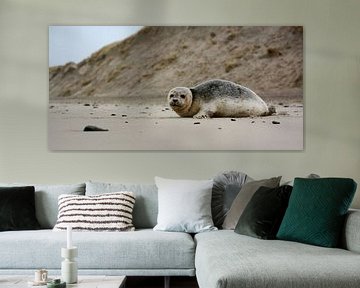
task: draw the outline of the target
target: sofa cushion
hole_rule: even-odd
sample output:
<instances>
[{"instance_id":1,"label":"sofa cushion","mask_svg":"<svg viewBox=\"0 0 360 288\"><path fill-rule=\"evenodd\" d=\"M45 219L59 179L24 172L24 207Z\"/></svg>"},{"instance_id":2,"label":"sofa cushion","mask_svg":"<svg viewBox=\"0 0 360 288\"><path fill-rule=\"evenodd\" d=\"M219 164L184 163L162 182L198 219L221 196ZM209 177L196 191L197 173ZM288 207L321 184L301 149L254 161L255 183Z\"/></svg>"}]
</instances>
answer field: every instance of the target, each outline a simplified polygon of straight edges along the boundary
<instances>
[{"instance_id":1,"label":"sofa cushion","mask_svg":"<svg viewBox=\"0 0 360 288\"><path fill-rule=\"evenodd\" d=\"M34 186L29 186L27 187L0 187L0 231L23 230L39 229L40 226L36 218L35 211Z\"/></svg>"},{"instance_id":2,"label":"sofa cushion","mask_svg":"<svg viewBox=\"0 0 360 288\"><path fill-rule=\"evenodd\" d=\"M158 188L158 193L159 211L157 219L157 224L153 230L195 233L209 231L217 229L213 224L211 212L211 203L213 180L181 180L167 179L159 177L155 177L155 181Z\"/></svg>"},{"instance_id":3,"label":"sofa cushion","mask_svg":"<svg viewBox=\"0 0 360 288\"><path fill-rule=\"evenodd\" d=\"M253 196L240 217L235 229L236 233L250 236L263 239L275 239L277 233L286 210L293 186L285 185L280 187L274 188L260 187Z\"/></svg>"},{"instance_id":4,"label":"sofa cushion","mask_svg":"<svg viewBox=\"0 0 360 288\"><path fill-rule=\"evenodd\" d=\"M212 209L212 215L214 224L217 228L221 228L225 218L233 202L240 190L243 185L247 182L252 180L249 176L244 173L236 171L226 171L228 172L223 172L214 177L214 183L212 191L212 201L211 205Z\"/></svg>"},{"instance_id":5,"label":"sofa cushion","mask_svg":"<svg viewBox=\"0 0 360 288\"><path fill-rule=\"evenodd\" d=\"M157 221L158 207L158 195L157 188L155 184L129 184L113 183L91 182L86 182L86 195L96 195L106 193L122 191L130 191L134 193L136 200L134 207L133 214L133 223L136 229L148 228L152 228L156 225Z\"/></svg>"},{"instance_id":6,"label":"sofa cushion","mask_svg":"<svg viewBox=\"0 0 360 288\"><path fill-rule=\"evenodd\" d=\"M357 287L360 282L360 254L341 249L319 247L295 242L275 240L264 240L237 234L230 230L222 230L213 232L197 234L195 240L197 246L196 251L195 264L197 279L200 288L236 288L240 287L257 288L269 287L284 288L303 288L307 287L316 288L339 288L350 288Z\"/></svg>"},{"instance_id":7,"label":"sofa cushion","mask_svg":"<svg viewBox=\"0 0 360 288\"><path fill-rule=\"evenodd\" d=\"M57 223L53 229L56 231L66 230L69 225L71 226L74 231L119 231L133 231L134 227L132 221L132 213L135 201L135 198L132 192L122 192L106 193L106 194L87 196L71 195L64 194L59 197L59 213Z\"/></svg>"},{"instance_id":8,"label":"sofa cushion","mask_svg":"<svg viewBox=\"0 0 360 288\"><path fill-rule=\"evenodd\" d=\"M85 193L85 183L77 184L49 185L27 184L26 185L17 183L17 184L0 183L0 186L6 187L13 186L35 186L35 201L36 215L37 219L40 224L41 228L46 229L53 228L56 224L58 213L58 198L61 194L84 195Z\"/></svg>"},{"instance_id":9,"label":"sofa cushion","mask_svg":"<svg viewBox=\"0 0 360 288\"><path fill-rule=\"evenodd\" d=\"M239 219L245 208L256 191L262 186L272 188L278 187L281 179L281 175L280 177L275 177L268 179L258 180L249 182L243 185L241 189L236 197L233 202L230 209L227 214L224 220L223 227L225 229L230 229L234 230Z\"/></svg>"},{"instance_id":10,"label":"sofa cushion","mask_svg":"<svg viewBox=\"0 0 360 288\"><path fill-rule=\"evenodd\" d=\"M350 209L347 214L342 235L341 240L342 247L348 250L355 252L360 253L360 232L359 234L360 228L360 210L358 209Z\"/></svg>"},{"instance_id":11,"label":"sofa cushion","mask_svg":"<svg viewBox=\"0 0 360 288\"><path fill-rule=\"evenodd\" d=\"M327 247L337 247L339 244L341 233L346 214L354 196L356 188L356 184L352 179L344 178L321 178L315 179L295 178L294 183L294 187L289 201L289 205L277 235L278 239L294 241Z\"/></svg>"},{"instance_id":12,"label":"sofa cushion","mask_svg":"<svg viewBox=\"0 0 360 288\"><path fill-rule=\"evenodd\" d=\"M138 270L158 271L163 269L176 270L194 269L195 245L191 236L185 233L153 231L151 228L132 232L72 232L73 245L78 247L78 255L77 260L79 270L85 271L102 270ZM66 231L38 230L30 231L2 232L0 239L0 269L26 269L35 270L44 267L49 270L60 269L62 259L60 253L62 247L66 247Z\"/></svg>"}]
</instances>

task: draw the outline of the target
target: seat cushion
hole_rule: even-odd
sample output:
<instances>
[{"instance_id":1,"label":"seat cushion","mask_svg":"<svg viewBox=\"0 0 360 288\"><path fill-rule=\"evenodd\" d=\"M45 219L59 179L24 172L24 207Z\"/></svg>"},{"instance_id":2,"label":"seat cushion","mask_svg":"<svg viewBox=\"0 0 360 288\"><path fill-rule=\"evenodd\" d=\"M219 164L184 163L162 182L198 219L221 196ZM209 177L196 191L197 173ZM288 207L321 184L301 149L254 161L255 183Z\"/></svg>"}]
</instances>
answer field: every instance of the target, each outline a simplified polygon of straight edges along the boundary
<instances>
[{"instance_id":1,"label":"seat cushion","mask_svg":"<svg viewBox=\"0 0 360 288\"><path fill-rule=\"evenodd\" d=\"M79 270L103 269L114 269L121 270L131 269L135 270L168 269L194 269L194 261L195 245L191 236L185 233L169 232L160 232L148 229L130 232L72 232L74 246L78 247L78 256L77 258ZM60 269L62 259L60 253L62 247L66 247L66 231L60 232L49 230L34 230L30 231L2 232L0 239L0 269L31 269L36 270L40 267L48 269Z\"/></svg>"},{"instance_id":2,"label":"seat cushion","mask_svg":"<svg viewBox=\"0 0 360 288\"><path fill-rule=\"evenodd\" d=\"M197 245L195 264L197 278L200 288L248 288L272 287L279 288L320 288L356 287L360 281L360 254L341 249L319 247L295 242L276 240L264 240L237 234L230 230L213 231L195 235L195 241Z\"/></svg>"}]
</instances>

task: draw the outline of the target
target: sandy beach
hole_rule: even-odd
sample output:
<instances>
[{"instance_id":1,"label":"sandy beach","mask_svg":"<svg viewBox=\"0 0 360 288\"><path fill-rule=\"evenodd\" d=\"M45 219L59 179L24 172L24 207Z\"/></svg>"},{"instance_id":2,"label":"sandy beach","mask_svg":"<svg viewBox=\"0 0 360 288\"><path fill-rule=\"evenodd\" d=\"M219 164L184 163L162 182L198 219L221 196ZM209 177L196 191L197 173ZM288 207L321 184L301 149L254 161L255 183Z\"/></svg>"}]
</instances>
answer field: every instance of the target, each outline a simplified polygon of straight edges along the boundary
<instances>
[{"instance_id":1,"label":"sandy beach","mask_svg":"<svg viewBox=\"0 0 360 288\"><path fill-rule=\"evenodd\" d=\"M275 103L277 114L272 116L249 118L223 118L203 119L181 118L164 103L159 104L109 103L98 103L98 101L51 101L49 105L48 140L50 150L303 150L303 103ZM98 127L109 131L97 131L83 132L84 128L89 125Z\"/></svg>"}]
</instances>

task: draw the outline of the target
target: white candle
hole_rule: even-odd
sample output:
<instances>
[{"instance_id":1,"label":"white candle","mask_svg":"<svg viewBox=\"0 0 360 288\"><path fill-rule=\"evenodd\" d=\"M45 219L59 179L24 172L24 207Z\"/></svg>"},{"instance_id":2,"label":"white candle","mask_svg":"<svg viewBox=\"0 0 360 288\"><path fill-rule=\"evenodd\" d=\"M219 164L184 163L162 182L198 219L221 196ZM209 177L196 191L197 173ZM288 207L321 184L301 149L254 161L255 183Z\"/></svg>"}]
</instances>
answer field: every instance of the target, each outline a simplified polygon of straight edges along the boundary
<instances>
[{"instance_id":1,"label":"white candle","mask_svg":"<svg viewBox=\"0 0 360 288\"><path fill-rule=\"evenodd\" d=\"M73 248L72 247L72 226L68 225L70 226L67 226L67 249Z\"/></svg>"}]
</instances>

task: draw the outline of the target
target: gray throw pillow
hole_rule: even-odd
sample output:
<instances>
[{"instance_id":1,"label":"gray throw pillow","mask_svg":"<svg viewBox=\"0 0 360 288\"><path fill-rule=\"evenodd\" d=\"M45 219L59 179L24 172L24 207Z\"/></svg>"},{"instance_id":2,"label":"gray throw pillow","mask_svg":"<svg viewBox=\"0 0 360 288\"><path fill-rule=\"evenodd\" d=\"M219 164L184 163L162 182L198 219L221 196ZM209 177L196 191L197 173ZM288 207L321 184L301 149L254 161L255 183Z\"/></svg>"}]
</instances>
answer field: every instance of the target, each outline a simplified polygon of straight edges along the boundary
<instances>
[{"instance_id":1,"label":"gray throw pillow","mask_svg":"<svg viewBox=\"0 0 360 288\"><path fill-rule=\"evenodd\" d=\"M221 228L225 218L233 202L240 190L244 183L248 182L252 180L249 176L244 173L236 171L228 171L218 174L214 179L214 183L212 191L212 205L211 203L213 221L216 227Z\"/></svg>"},{"instance_id":2,"label":"gray throw pillow","mask_svg":"<svg viewBox=\"0 0 360 288\"><path fill-rule=\"evenodd\" d=\"M237 196L233 202L230 209L225 218L222 227L228 230L234 230L239 220L241 215L252 197L258 189L262 186L272 188L278 187L281 179L281 176L273 178L249 182L243 185Z\"/></svg>"},{"instance_id":3,"label":"gray throw pillow","mask_svg":"<svg viewBox=\"0 0 360 288\"><path fill-rule=\"evenodd\" d=\"M174 180L155 177L155 182L158 189L158 200L159 210L157 220L157 224L153 230L195 233L209 231L218 229L213 224L211 213L211 199L213 183L213 180L205 180L201 181L191 180Z\"/></svg>"}]
</instances>

